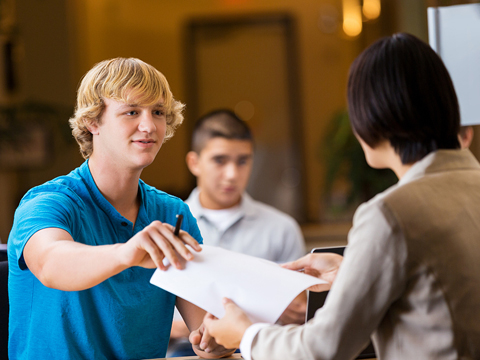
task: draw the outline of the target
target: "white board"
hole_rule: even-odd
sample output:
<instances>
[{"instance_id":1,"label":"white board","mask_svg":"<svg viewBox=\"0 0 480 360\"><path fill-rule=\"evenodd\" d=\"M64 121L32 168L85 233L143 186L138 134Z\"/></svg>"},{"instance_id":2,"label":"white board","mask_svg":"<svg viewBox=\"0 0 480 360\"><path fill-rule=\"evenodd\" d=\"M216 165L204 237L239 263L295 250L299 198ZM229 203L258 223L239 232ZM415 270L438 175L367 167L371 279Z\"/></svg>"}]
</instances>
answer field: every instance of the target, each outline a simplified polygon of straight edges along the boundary
<instances>
[{"instance_id":1,"label":"white board","mask_svg":"<svg viewBox=\"0 0 480 360\"><path fill-rule=\"evenodd\" d=\"M436 7L428 8L428 19L429 41L430 45L440 56L444 62L452 78L459 101L462 125L480 125L480 3L471 4L442 7Z\"/></svg>"}]
</instances>

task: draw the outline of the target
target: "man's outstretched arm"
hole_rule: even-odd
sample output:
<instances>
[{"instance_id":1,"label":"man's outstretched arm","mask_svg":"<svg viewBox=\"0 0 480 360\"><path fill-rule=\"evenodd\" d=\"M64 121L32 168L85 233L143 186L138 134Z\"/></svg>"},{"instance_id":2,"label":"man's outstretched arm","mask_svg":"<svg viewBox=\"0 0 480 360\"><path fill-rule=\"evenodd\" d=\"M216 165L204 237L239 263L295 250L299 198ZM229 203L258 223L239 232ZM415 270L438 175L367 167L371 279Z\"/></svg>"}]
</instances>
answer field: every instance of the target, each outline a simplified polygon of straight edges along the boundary
<instances>
[{"instance_id":1,"label":"man's outstretched arm","mask_svg":"<svg viewBox=\"0 0 480 360\"><path fill-rule=\"evenodd\" d=\"M181 231L178 237L173 235L173 226L155 221L130 239L126 243L107 245L91 246L75 242L67 231L56 228L46 228L35 233L26 243L23 254L26 263L31 272L46 286L64 291L77 291L90 288L132 266L166 269L162 262L165 257L178 268L182 267L178 254L187 261L193 259L193 255L184 245L189 244L195 251L201 251L199 244L188 233Z\"/></svg>"}]
</instances>

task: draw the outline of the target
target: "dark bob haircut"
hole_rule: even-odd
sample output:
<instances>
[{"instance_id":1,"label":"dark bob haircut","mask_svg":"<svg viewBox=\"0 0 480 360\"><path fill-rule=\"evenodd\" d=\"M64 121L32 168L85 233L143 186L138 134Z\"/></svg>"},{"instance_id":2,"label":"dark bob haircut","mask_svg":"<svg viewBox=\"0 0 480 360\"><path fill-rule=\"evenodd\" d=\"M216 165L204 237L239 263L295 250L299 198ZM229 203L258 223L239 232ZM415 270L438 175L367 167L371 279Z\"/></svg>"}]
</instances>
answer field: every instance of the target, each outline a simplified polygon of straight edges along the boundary
<instances>
[{"instance_id":1,"label":"dark bob haircut","mask_svg":"<svg viewBox=\"0 0 480 360\"><path fill-rule=\"evenodd\" d=\"M410 34L400 33L380 39L364 51L351 65L348 83L348 103L350 119L353 131L366 143L374 149L381 141L388 140L399 155L403 164L411 164L421 159L429 153L438 149L455 149L460 147L458 137L460 122L459 105L452 81L446 68L441 59L430 46Z\"/></svg>"},{"instance_id":2,"label":"dark bob haircut","mask_svg":"<svg viewBox=\"0 0 480 360\"><path fill-rule=\"evenodd\" d=\"M202 151L209 139L220 137L231 140L245 140L253 143L253 139L251 131L247 123L238 117L233 111L226 109L219 109L210 112L203 116L196 122L192 135L191 149L198 154Z\"/></svg>"}]
</instances>

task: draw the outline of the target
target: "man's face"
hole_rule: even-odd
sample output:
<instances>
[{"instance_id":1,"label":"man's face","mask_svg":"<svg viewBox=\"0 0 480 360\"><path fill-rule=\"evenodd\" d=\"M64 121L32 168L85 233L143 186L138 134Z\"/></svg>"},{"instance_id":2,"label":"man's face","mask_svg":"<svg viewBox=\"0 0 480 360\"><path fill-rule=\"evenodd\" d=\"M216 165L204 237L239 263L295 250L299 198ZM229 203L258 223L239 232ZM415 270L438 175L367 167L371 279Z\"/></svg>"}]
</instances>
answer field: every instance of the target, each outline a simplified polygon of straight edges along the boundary
<instances>
[{"instance_id":1,"label":"man's face","mask_svg":"<svg viewBox=\"0 0 480 360\"><path fill-rule=\"evenodd\" d=\"M150 106L141 106L137 104L129 104L106 98L104 100L105 108L102 114L100 124L92 126L89 128L93 135L93 141L94 149L91 158L105 161L111 164L123 166L133 169L140 170L152 163L161 147L165 136L166 128L166 116L162 105L163 101Z\"/></svg>"},{"instance_id":2,"label":"man's face","mask_svg":"<svg viewBox=\"0 0 480 360\"><path fill-rule=\"evenodd\" d=\"M194 152L189 152L187 156L187 163L191 172L197 177L197 184L200 190L200 201L203 207L211 209L227 209L240 203L241 196L247 185L252 168L253 156L253 146L250 140L233 140L217 137L209 140L203 150L198 154Z\"/></svg>"}]
</instances>

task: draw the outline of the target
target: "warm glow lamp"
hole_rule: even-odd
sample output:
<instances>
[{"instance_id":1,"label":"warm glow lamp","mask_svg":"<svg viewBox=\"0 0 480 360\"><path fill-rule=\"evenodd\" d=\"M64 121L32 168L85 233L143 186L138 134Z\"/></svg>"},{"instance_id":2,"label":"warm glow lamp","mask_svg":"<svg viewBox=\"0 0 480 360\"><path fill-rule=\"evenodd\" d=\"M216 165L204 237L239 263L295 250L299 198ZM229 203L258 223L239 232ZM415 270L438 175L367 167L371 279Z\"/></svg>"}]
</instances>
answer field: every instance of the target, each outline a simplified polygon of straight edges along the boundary
<instances>
[{"instance_id":1,"label":"warm glow lamp","mask_svg":"<svg viewBox=\"0 0 480 360\"><path fill-rule=\"evenodd\" d=\"M354 37L360 34L362 30L362 13L360 4L358 0L343 0L343 29L346 35L351 36L349 37Z\"/></svg>"},{"instance_id":2,"label":"warm glow lamp","mask_svg":"<svg viewBox=\"0 0 480 360\"><path fill-rule=\"evenodd\" d=\"M380 16L381 8L381 1L379 0L364 0L363 3L363 14L366 19L371 20L378 18Z\"/></svg>"}]
</instances>

